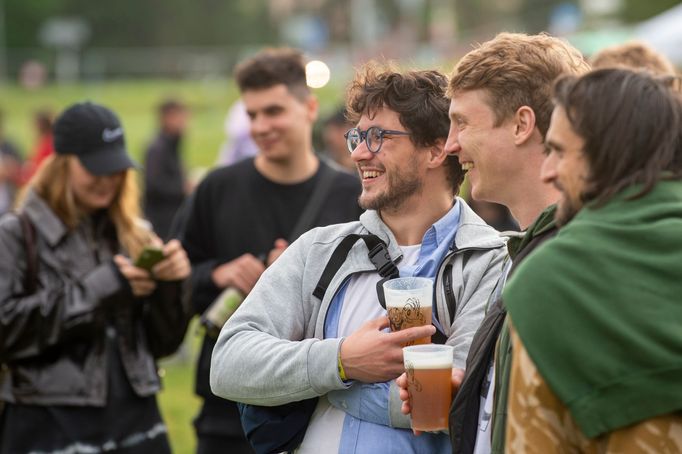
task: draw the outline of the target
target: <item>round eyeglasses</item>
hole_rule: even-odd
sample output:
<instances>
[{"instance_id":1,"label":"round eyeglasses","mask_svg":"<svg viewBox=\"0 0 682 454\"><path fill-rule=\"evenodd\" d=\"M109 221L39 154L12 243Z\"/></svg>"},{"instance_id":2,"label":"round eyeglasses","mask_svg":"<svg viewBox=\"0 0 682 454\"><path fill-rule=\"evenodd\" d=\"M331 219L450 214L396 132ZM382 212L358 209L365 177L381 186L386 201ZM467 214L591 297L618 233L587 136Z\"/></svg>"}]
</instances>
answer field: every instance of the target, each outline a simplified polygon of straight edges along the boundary
<instances>
[{"instance_id":1,"label":"round eyeglasses","mask_svg":"<svg viewBox=\"0 0 682 454\"><path fill-rule=\"evenodd\" d=\"M412 134L404 131L389 130L385 130L377 126L373 126L364 131L363 131L358 128L353 128L347 131L344 135L349 152L352 153L364 140L369 151L375 154L379 152L383 143L384 136L389 135L401 135L408 136Z\"/></svg>"}]
</instances>

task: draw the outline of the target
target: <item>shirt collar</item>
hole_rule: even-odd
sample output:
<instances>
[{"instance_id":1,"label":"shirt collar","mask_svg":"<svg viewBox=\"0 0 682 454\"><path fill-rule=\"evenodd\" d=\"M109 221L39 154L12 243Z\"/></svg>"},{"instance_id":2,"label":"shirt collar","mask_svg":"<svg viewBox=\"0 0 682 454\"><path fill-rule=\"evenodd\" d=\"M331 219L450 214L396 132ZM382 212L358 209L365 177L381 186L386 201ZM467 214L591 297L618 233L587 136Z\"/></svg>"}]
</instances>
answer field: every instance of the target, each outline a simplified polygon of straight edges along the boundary
<instances>
[{"instance_id":1,"label":"shirt collar","mask_svg":"<svg viewBox=\"0 0 682 454\"><path fill-rule=\"evenodd\" d=\"M461 205L455 198L453 205L449 211L441 218L432 225L426 232L421 243L424 244L431 242L435 242L436 247L440 246L444 241L451 242L457 230L459 223L461 209Z\"/></svg>"}]
</instances>

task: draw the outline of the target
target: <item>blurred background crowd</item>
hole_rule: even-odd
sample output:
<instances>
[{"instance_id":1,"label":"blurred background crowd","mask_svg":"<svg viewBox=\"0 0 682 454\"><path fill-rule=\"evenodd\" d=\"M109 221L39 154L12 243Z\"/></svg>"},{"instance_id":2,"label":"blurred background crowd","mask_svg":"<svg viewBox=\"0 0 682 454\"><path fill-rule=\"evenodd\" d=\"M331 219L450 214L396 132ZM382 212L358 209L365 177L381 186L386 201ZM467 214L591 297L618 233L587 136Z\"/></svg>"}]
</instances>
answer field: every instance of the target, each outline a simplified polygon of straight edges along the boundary
<instances>
[{"instance_id":1,"label":"blurred background crowd","mask_svg":"<svg viewBox=\"0 0 682 454\"><path fill-rule=\"evenodd\" d=\"M52 124L55 114L71 103L88 99L111 107L121 118L130 152L141 165L145 214L161 237L165 237L176 210L208 169L254 155L257 149L249 137L249 122L231 76L235 64L263 47L287 45L303 49L308 60L308 83L320 98L321 116L314 129L315 150L354 174L343 135L349 127L342 110L344 90L356 67L371 58L387 58L409 67L437 68L449 73L455 62L477 42L483 42L503 30L533 33L545 31L568 40L588 56L608 46L632 40L641 40L668 57L679 68L682 63L682 3L674 0L572 0L357 0L181 1L124 0L96 3L84 0L0 0L0 214L10 210L17 192L29 180L43 159L53 153ZM198 402L192 391L192 361L196 352L195 328L190 330L179 355L163 364L166 388L159 398L175 451L192 452L194 443L191 419L197 412ZM493 204L471 204L483 217L500 230L516 229L506 209Z\"/></svg>"}]
</instances>

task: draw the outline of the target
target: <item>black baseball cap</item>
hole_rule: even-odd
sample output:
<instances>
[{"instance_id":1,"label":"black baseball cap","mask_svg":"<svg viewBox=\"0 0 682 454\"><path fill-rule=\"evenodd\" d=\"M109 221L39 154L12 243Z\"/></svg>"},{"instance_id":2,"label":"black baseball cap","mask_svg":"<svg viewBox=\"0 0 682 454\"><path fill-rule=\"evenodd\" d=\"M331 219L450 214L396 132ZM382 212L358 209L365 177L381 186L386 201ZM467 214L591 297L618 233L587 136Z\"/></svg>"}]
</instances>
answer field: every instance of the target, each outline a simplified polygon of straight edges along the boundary
<instances>
[{"instance_id":1,"label":"black baseball cap","mask_svg":"<svg viewBox=\"0 0 682 454\"><path fill-rule=\"evenodd\" d=\"M129 156L126 149L123 128L116 114L106 107L90 102L73 104L59 115L54 124L53 132L55 153L65 155L76 155L83 166L91 173L95 175L110 175L136 166L135 162Z\"/></svg>"}]
</instances>

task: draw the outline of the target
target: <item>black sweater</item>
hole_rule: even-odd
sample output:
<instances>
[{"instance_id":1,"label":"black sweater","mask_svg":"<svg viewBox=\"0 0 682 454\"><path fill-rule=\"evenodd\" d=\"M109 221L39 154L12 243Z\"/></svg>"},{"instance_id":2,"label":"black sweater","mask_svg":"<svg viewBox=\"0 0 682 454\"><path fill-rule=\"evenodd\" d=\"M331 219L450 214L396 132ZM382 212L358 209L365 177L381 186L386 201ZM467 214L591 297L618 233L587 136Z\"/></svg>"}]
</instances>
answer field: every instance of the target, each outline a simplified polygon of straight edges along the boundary
<instances>
[{"instance_id":1,"label":"black sweater","mask_svg":"<svg viewBox=\"0 0 682 454\"><path fill-rule=\"evenodd\" d=\"M213 269L246 253L265 256L274 246L274 241L279 238L288 239L315 188L319 175L319 171L311 178L301 183L288 185L275 183L267 179L256 170L253 159L248 159L230 166L216 169L209 174L197 188L186 221L183 237L183 243L193 267L193 306L196 314L201 314L215 300L222 290L215 286L211 277ZM208 434L243 437L235 403L216 398L210 391L209 382L210 357L215 341L205 337L198 364L196 387L197 393L205 399L205 405L196 423L199 434ZM332 170L333 184L315 220L316 227L357 220L362 211L356 202L361 190L358 178L348 173Z\"/></svg>"}]
</instances>

